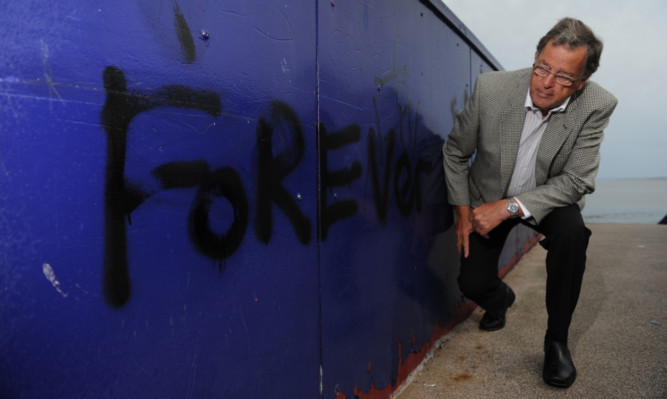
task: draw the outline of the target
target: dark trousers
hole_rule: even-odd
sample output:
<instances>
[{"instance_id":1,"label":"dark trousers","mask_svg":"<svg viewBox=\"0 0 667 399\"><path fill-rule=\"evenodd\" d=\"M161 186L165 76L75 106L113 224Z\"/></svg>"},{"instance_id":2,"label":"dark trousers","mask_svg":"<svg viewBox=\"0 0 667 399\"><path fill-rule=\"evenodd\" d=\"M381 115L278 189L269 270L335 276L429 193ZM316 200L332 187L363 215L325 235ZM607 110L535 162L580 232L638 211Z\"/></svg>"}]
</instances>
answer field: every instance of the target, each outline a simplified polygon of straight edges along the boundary
<instances>
[{"instance_id":1,"label":"dark trousers","mask_svg":"<svg viewBox=\"0 0 667 399\"><path fill-rule=\"evenodd\" d=\"M584 224L579 207L575 204L567 207L555 209L537 226L531 225L519 219L510 219L504 222L491 231L488 239L474 233L470 235L468 258L461 257L461 269L458 281L462 293L492 315L500 313L507 291L504 283L498 276L498 264L502 249L510 230L521 222L534 229L546 237L539 243L548 251L546 261L547 272L546 293L546 304L548 315L547 337L567 344L569 325L580 294L586 259L586 252L591 232Z\"/></svg>"}]
</instances>

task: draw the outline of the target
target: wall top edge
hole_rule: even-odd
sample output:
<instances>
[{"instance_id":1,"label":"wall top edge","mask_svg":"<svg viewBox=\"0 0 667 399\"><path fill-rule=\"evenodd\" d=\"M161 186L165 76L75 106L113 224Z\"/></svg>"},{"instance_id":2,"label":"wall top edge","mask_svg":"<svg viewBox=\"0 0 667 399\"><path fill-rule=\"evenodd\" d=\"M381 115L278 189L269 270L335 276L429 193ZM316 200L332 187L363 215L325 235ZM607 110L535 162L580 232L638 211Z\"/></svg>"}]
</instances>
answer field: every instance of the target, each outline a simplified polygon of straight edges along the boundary
<instances>
[{"instance_id":1,"label":"wall top edge","mask_svg":"<svg viewBox=\"0 0 667 399\"><path fill-rule=\"evenodd\" d=\"M444 0L420 0L420 2L428 8L446 24L452 28L473 50L496 70L502 70L504 69L500 63L482 43L446 5Z\"/></svg>"}]
</instances>

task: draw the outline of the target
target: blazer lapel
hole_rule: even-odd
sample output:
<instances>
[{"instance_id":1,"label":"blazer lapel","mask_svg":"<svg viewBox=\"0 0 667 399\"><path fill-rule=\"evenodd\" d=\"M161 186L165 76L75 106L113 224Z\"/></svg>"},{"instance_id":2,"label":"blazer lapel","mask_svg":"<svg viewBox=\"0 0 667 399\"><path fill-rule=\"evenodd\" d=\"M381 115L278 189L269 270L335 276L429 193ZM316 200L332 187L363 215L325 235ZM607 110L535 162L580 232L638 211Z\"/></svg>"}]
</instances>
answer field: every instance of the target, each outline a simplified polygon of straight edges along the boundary
<instances>
[{"instance_id":1,"label":"blazer lapel","mask_svg":"<svg viewBox=\"0 0 667 399\"><path fill-rule=\"evenodd\" d=\"M538 150L536 162L536 180L538 185L542 184L547 180L549 169L554 158L570 134L573 125L572 116L572 112L576 106L576 99L573 97L565 112L552 114L551 119L548 124L543 136Z\"/></svg>"}]
</instances>

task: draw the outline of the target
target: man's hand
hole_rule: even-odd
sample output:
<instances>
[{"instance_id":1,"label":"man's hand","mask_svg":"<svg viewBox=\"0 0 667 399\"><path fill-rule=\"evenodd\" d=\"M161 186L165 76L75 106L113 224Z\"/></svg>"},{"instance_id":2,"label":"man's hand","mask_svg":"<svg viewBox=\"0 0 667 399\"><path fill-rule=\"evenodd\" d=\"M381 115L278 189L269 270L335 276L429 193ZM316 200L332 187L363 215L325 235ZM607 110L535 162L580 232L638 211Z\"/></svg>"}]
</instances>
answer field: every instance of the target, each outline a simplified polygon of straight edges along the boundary
<instances>
[{"instance_id":1,"label":"man's hand","mask_svg":"<svg viewBox=\"0 0 667 399\"><path fill-rule=\"evenodd\" d=\"M504 221L510 218L510 214L507 208L508 203L506 199L502 200L486 203L474 209L472 213L471 221L473 230L482 236L488 239L488 233Z\"/></svg>"},{"instance_id":2,"label":"man's hand","mask_svg":"<svg viewBox=\"0 0 667 399\"><path fill-rule=\"evenodd\" d=\"M463 252L464 257L467 258L469 254L469 235L473 232L472 217L472 212L470 206L456 206L456 229L457 249L460 255Z\"/></svg>"},{"instance_id":3,"label":"man's hand","mask_svg":"<svg viewBox=\"0 0 667 399\"><path fill-rule=\"evenodd\" d=\"M511 217L510 213L507 208L508 204L507 199L486 203L472 210L469 206L456 206L456 226L457 248L460 255L463 252L465 259L469 254L469 236L473 231L488 239L488 235L492 230L503 222ZM523 210L520 207L519 214L520 218L524 216Z\"/></svg>"}]
</instances>

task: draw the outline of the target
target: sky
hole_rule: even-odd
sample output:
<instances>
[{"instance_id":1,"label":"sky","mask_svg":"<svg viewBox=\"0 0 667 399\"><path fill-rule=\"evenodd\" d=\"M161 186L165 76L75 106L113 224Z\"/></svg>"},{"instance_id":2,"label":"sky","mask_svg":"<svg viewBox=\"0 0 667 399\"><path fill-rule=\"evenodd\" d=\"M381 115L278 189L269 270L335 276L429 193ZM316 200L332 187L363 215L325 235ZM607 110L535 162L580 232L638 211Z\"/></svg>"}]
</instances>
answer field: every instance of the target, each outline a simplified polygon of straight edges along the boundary
<instances>
[{"instance_id":1,"label":"sky","mask_svg":"<svg viewBox=\"0 0 667 399\"><path fill-rule=\"evenodd\" d=\"M532 66L537 41L562 17L578 18L588 25L603 42L604 46L599 69L591 78L618 97L619 103L605 132L605 138L601 148L601 161L598 179L667 177L667 21L667 1L663 0L560 0L556 2L539 0L444 0L445 4L467 27L506 70L513 70Z\"/></svg>"}]
</instances>

